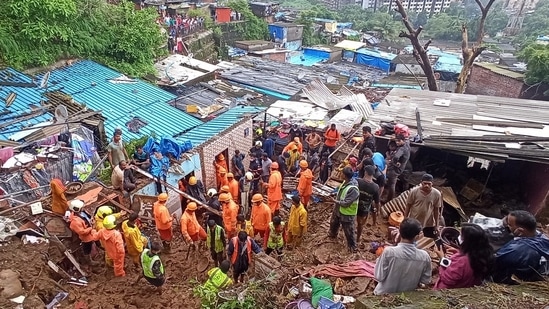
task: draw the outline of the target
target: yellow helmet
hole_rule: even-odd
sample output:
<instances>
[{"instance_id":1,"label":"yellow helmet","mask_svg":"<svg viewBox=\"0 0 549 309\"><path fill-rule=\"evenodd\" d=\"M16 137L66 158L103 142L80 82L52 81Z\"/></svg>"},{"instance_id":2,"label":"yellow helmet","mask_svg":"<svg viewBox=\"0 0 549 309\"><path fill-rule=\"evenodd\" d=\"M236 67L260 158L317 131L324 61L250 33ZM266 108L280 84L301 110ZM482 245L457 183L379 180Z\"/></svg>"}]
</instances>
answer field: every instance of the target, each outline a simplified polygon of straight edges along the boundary
<instances>
[{"instance_id":1,"label":"yellow helmet","mask_svg":"<svg viewBox=\"0 0 549 309\"><path fill-rule=\"evenodd\" d=\"M234 178L234 174L230 172L228 173L227 174L227 178Z\"/></svg>"},{"instance_id":2,"label":"yellow helmet","mask_svg":"<svg viewBox=\"0 0 549 309\"><path fill-rule=\"evenodd\" d=\"M162 202L167 201L168 197L168 194L166 193L160 193L157 198L159 199L157 200Z\"/></svg>"},{"instance_id":3,"label":"yellow helmet","mask_svg":"<svg viewBox=\"0 0 549 309\"><path fill-rule=\"evenodd\" d=\"M299 166L303 168L307 168L308 166L308 162L306 160L302 160L299 162Z\"/></svg>"},{"instance_id":4,"label":"yellow helmet","mask_svg":"<svg viewBox=\"0 0 549 309\"><path fill-rule=\"evenodd\" d=\"M114 229L116 226L116 217L113 215L107 215L103 220L103 224L104 228L108 229L109 230Z\"/></svg>"},{"instance_id":5,"label":"yellow helmet","mask_svg":"<svg viewBox=\"0 0 549 309\"><path fill-rule=\"evenodd\" d=\"M191 202L187 204L186 210L195 211L197 208L197 204L195 202Z\"/></svg>"},{"instance_id":6,"label":"yellow helmet","mask_svg":"<svg viewBox=\"0 0 549 309\"><path fill-rule=\"evenodd\" d=\"M220 189L220 193L229 193L230 191L230 187L227 185L223 185Z\"/></svg>"},{"instance_id":7,"label":"yellow helmet","mask_svg":"<svg viewBox=\"0 0 549 309\"><path fill-rule=\"evenodd\" d=\"M189 179L189 185L195 185L197 184L197 180L195 176L191 176Z\"/></svg>"},{"instance_id":8,"label":"yellow helmet","mask_svg":"<svg viewBox=\"0 0 549 309\"><path fill-rule=\"evenodd\" d=\"M107 216L113 214L113 209L109 206L101 206L97 209L96 214L96 216L101 219L103 219Z\"/></svg>"}]
</instances>

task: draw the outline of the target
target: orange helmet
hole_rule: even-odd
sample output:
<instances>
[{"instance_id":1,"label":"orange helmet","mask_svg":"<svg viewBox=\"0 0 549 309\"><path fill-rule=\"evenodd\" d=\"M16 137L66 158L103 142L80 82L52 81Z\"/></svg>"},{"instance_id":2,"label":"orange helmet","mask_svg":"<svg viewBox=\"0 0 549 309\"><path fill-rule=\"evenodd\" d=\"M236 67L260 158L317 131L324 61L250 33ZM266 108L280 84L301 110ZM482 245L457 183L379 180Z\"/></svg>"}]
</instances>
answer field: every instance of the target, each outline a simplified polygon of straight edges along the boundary
<instances>
[{"instance_id":1,"label":"orange helmet","mask_svg":"<svg viewBox=\"0 0 549 309\"><path fill-rule=\"evenodd\" d=\"M227 172L225 168L224 167L220 167L219 172L221 174L226 174Z\"/></svg>"},{"instance_id":2,"label":"orange helmet","mask_svg":"<svg viewBox=\"0 0 549 309\"><path fill-rule=\"evenodd\" d=\"M225 158L223 154L219 154L218 156L218 160L223 161L221 160L225 160Z\"/></svg>"},{"instance_id":3,"label":"orange helmet","mask_svg":"<svg viewBox=\"0 0 549 309\"><path fill-rule=\"evenodd\" d=\"M223 202L230 201L231 199L231 195L228 193L223 193L219 195L219 202Z\"/></svg>"},{"instance_id":4,"label":"orange helmet","mask_svg":"<svg viewBox=\"0 0 549 309\"><path fill-rule=\"evenodd\" d=\"M263 196L261 194L257 193L258 194L254 194L252 198L252 202L256 202L263 201Z\"/></svg>"},{"instance_id":5,"label":"orange helmet","mask_svg":"<svg viewBox=\"0 0 549 309\"><path fill-rule=\"evenodd\" d=\"M279 166L278 162L273 162L271 165L271 169L278 169L279 167Z\"/></svg>"},{"instance_id":6,"label":"orange helmet","mask_svg":"<svg viewBox=\"0 0 549 309\"><path fill-rule=\"evenodd\" d=\"M293 150L291 151L296 150L298 149L298 147L295 143L291 145L290 150Z\"/></svg>"},{"instance_id":7,"label":"orange helmet","mask_svg":"<svg viewBox=\"0 0 549 309\"><path fill-rule=\"evenodd\" d=\"M227 185L223 185L220 189L220 193L229 193L230 191L230 187Z\"/></svg>"},{"instance_id":8,"label":"orange helmet","mask_svg":"<svg viewBox=\"0 0 549 309\"><path fill-rule=\"evenodd\" d=\"M308 166L308 162L306 160L302 160L299 162L299 166L303 168L307 168Z\"/></svg>"},{"instance_id":9,"label":"orange helmet","mask_svg":"<svg viewBox=\"0 0 549 309\"><path fill-rule=\"evenodd\" d=\"M227 178L234 178L234 174L230 172L228 173L227 174Z\"/></svg>"},{"instance_id":10,"label":"orange helmet","mask_svg":"<svg viewBox=\"0 0 549 309\"><path fill-rule=\"evenodd\" d=\"M159 202L160 201L162 202L167 201L168 197L168 194L166 193L160 193L157 198Z\"/></svg>"},{"instance_id":11,"label":"orange helmet","mask_svg":"<svg viewBox=\"0 0 549 309\"><path fill-rule=\"evenodd\" d=\"M190 210L193 211L197 209L197 204L195 202L191 202L187 204L186 210Z\"/></svg>"}]
</instances>

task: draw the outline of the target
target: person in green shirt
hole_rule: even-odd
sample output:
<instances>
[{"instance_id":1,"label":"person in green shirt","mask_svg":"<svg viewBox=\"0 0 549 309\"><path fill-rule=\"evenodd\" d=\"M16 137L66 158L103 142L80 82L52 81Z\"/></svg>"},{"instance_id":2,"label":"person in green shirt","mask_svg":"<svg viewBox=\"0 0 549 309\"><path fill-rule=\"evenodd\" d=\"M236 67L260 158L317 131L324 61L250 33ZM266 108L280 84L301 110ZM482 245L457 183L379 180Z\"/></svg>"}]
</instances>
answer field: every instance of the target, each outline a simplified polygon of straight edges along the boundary
<instances>
[{"instance_id":1,"label":"person in green shirt","mask_svg":"<svg viewBox=\"0 0 549 309\"><path fill-rule=\"evenodd\" d=\"M233 284L233 281L227 274L230 268L230 263L227 259L221 262L220 267L216 267L208 271L208 280L204 283L204 287L214 292L218 292L218 291L227 287Z\"/></svg>"}]
</instances>

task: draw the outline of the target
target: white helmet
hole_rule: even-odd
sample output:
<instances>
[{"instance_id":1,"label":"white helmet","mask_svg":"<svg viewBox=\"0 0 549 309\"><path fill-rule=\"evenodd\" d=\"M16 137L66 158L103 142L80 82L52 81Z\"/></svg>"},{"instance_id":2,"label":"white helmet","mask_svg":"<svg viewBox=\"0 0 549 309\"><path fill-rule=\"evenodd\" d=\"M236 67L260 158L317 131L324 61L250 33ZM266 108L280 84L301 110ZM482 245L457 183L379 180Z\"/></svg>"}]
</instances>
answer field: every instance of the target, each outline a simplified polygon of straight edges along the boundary
<instances>
[{"instance_id":1,"label":"white helmet","mask_svg":"<svg viewBox=\"0 0 549 309\"><path fill-rule=\"evenodd\" d=\"M256 141L255 146L257 146L261 147L262 146L262 142L260 141Z\"/></svg>"},{"instance_id":2,"label":"white helmet","mask_svg":"<svg viewBox=\"0 0 549 309\"><path fill-rule=\"evenodd\" d=\"M83 208L85 205L85 203L81 200L71 200L69 204L69 209L75 212L80 212Z\"/></svg>"},{"instance_id":3,"label":"white helmet","mask_svg":"<svg viewBox=\"0 0 549 309\"><path fill-rule=\"evenodd\" d=\"M247 180L252 180L253 178L253 173L251 172L247 172L246 171L245 176Z\"/></svg>"},{"instance_id":4,"label":"white helmet","mask_svg":"<svg viewBox=\"0 0 549 309\"><path fill-rule=\"evenodd\" d=\"M210 197L211 197L217 194L217 190L213 188L211 188L207 191L207 195Z\"/></svg>"}]
</instances>

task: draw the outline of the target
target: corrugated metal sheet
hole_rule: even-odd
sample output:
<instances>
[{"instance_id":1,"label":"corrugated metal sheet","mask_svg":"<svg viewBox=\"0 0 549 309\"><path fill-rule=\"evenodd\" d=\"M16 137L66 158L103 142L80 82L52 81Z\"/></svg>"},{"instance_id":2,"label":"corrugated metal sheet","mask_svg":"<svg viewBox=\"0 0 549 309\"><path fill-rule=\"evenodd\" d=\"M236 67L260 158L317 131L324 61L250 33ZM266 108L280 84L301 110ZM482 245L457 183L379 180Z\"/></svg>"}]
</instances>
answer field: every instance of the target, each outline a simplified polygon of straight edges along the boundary
<instances>
[{"instance_id":1,"label":"corrugated metal sheet","mask_svg":"<svg viewBox=\"0 0 549 309\"><path fill-rule=\"evenodd\" d=\"M112 134L116 127L126 127L127 123L136 116L148 123L136 133L125 130L124 137L130 139L138 138L147 134L154 133L159 136L175 136L202 123L201 121L167 104L167 102L176 98L176 96L157 87L137 79L130 81L112 81L116 79L127 78L120 73L92 61L87 60L76 63L70 66L51 71L50 83L55 85L48 90L58 90L70 95L79 103L84 104L92 110L101 111L106 118L105 124L105 130L108 135Z\"/></svg>"},{"instance_id":2,"label":"corrugated metal sheet","mask_svg":"<svg viewBox=\"0 0 549 309\"><path fill-rule=\"evenodd\" d=\"M245 106L238 106L231 109L212 120L193 129L176 139L183 141L190 140L195 148L196 147L204 143L233 125L239 122L244 117L248 115L254 116L266 109L265 107ZM253 132L249 133L253 135Z\"/></svg>"},{"instance_id":3,"label":"corrugated metal sheet","mask_svg":"<svg viewBox=\"0 0 549 309\"><path fill-rule=\"evenodd\" d=\"M13 133L2 133L5 132L12 132L30 127L34 125L48 121L52 119L52 115L46 112L46 110L40 110L40 103L43 98L40 89L36 87L0 86L0 98L1 104L5 104L5 100L8 95L13 92L18 95L10 107L5 107L0 110L0 139L4 140L8 140ZM0 70L0 82L19 83L24 83L26 84L34 82L32 78L11 68ZM31 107L35 108L36 112L32 114L27 114L31 111ZM39 79L35 83L39 83Z\"/></svg>"}]
</instances>

